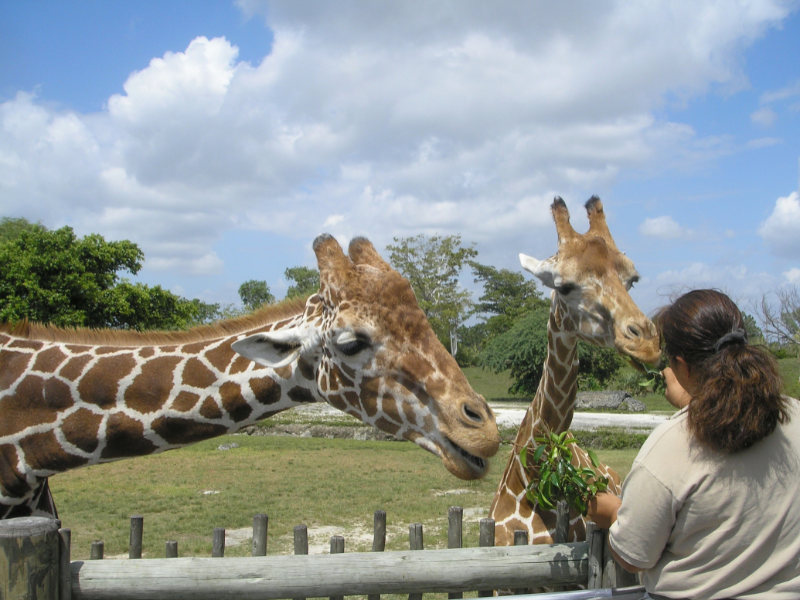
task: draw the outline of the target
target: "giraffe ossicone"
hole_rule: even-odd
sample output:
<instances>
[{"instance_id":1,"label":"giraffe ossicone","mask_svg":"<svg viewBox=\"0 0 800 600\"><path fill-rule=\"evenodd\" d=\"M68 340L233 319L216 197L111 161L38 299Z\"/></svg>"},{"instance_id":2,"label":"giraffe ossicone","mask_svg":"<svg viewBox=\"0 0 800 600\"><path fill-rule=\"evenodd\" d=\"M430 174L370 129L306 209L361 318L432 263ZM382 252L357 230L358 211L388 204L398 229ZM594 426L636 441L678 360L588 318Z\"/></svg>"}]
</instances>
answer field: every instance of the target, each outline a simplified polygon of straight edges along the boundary
<instances>
[{"instance_id":1,"label":"giraffe ossicone","mask_svg":"<svg viewBox=\"0 0 800 600\"><path fill-rule=\"evenodd\" d=\"M526 495L526 486L538 476L532 464L524 467L520 458L521 448L537 446L535 439L548 430L558 433L566 432L571 424L577 389L578 365L577 340L613 349L636 363L657 363L660 358L660 341L653 323L640 311L628 292L639 276L631 260L619 251L608 229L601 200L594 196L585 204L590 224L588 232L580 235L570 225L568 208L561 198L556 197L551 208L558 235L558 252L551 257L541 261L520 253L520 264L552 291L548 327L548 351L540 383L516 436L510 458L499 484L490 509L490 517L495 519L495 545L513 545L515 530L526 530L530 544L552 543L556 524L556 513L531 504ZM574 511L570 516L569 542L585 539L585 520ZM610 478L609 490L619 494L619 477L612 469L601 465L600 473ZM573 462L591 467L590 459L582 449L574 447Z\"/></svg>"},{"instance_id":2,"label":"giraffe ossicone","mask_svg":"<svg viewBox=\"0 0 800 600\"><path fill-rule=\"evenodd\" d=\"M325 402L386 432L411 441L440 457L448 470L462 479L482 478L488 470L488 459L497 452L500 441L493 413L483 397L474 392L454 360L438 340L417 303L409 283L385 262L366 238L352 239L347 256L333 237L323 234L313 242L320 272L320 291L303 301L287 301L246 316L182 332L130 332L107 330L69 330L34 324L0 325L0 518L56 514L46 478L74 468L160 452L235 431L287 409L309 402Z\"/></svg>"}]
</instances>

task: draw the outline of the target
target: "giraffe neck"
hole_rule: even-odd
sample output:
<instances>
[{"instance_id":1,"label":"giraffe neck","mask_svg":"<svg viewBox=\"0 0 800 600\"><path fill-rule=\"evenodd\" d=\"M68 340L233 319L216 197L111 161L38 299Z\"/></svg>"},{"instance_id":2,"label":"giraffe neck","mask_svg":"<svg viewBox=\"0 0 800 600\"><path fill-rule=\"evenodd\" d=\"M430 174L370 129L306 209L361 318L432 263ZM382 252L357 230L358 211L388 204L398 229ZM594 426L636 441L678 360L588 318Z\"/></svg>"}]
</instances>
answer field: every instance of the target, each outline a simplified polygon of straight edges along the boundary
<instances>
[{"instance_id":1,"label":"giraffe neck","mask_svg":"<svg viewBox=\"0 0 800 600\"><path fill-rule=\"evenodd\" d=\"M245 331L224 333L205 339L188 339L175 333L174 342L151 345L89 344L70 339L31 339L0 331L0 504L12 505L30 499L45 477L77 467L160 452L228 433L297 405L324 400L318 393L313 366L301 359L294 365L271 370L235 354L230 345L245 335L279 328L305 318L316 318L314 304L305 309L299 304L295 315L283 315L280 321L251 324Z\"/></svg>"},{"instance_id":2,"label":"giraffe neck","mask_svg":"<svg viewBox=\"0 0 800 600\"><path fill-rule=\"evenodd\" d=\"M511 454L490 508L490 516L496 520L496 545L513 545L514 530L518 529L527 530L530 543L549 543L555 526L554 512L549 521L544 523L542 514L536 513L525 495L526 488L531 479L531 473L521 465L520 452L522 448L536 445L534 438L540 436L546 430L557 432L567 431L571 423L577 387L578 364L576 327L558 296L554 294L548 323L548 351L540 383L515 438ZM578 519L573 519L574 526Z\"/></svg>"},{"instance_id":3,"label":"giraffe neck","mask_svg":"<svg viewBox=\"0 0 800 600\"><path fill-rule=\"evenodd\" d=\"M558 296L554 296L547 326L548 350L541 380L516 437L515 444L517 451L522 447L533 444L533 438L548 430L558 433L568 430L572 420L575 399L577 391L578 361L576 328L563 303Z\"/></svg>"}]
</instances>

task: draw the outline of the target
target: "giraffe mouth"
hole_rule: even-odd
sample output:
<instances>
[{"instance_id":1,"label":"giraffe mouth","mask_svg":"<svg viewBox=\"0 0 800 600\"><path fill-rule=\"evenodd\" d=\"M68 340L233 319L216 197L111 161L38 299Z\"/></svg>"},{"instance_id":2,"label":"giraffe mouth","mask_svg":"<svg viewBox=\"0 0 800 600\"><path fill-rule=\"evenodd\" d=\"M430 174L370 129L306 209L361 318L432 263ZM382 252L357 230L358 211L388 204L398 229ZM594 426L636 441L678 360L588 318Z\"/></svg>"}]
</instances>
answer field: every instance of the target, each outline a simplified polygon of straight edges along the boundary
<instances>
[{"instance_id":1,"label":"giraffe mouth","mask_svg":"<svg viewBox=\"0 0 800 600\"><path fill-rule=\"evenodd\" d=\"M448 443L453 454L454 454L469 466L475 473L479 477L485 474L488 469L489 461L476 455L472 454L448 438L445 438Z\"/></svg>"}]
</instances>

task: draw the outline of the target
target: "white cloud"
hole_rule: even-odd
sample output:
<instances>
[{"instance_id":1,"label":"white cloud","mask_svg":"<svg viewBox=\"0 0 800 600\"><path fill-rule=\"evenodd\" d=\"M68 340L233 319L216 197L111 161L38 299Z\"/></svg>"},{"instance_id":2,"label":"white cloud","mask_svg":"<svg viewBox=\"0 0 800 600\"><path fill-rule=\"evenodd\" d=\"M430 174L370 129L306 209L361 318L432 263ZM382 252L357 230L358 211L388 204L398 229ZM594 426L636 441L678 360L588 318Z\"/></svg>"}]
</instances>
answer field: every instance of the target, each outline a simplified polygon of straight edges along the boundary
<instances>
[{"instance_id":1,"label":"white cloud","mask_svg":"<svg viewBox=\"0 0 800 600\"><path fill-rule=\"evenodd\" d=\"M237 1L245 15L264 15L275 36L271 53L255 64L238 61L237 46L225 39L195 38L184 51L169 52L132 74L99 114L82 114L54 109L26 93L0 104L0 190L5 214L16 214L135 241L146 252L148 267L209 273L224 267L213 246L229 228L254 228L307 239L329 226L337 237L364 233L381 244L398 235L459 233L491 252L551 254L549 203L557 192L571 204L612 186L622 171L638 168L659 169L675 160L704 160L730 150L731 141L723 137L699 139L690 127L654 117L666 97L686 99L718 86L736 90L747 84L741 68L741 49L787 16L789 9L779 0L727 4L691 1L662 3L590 3L578 11L563 3L431 1L423 12L406 3ZM683 236L688 232L666 216L643 223L644 235Z\"/></svg>"},{"instance_id":2,"label":"white cloud","mask_svg":"<svg viewBox=\"0 0 800 600\"><path fill-rule=\"evenodd\" d=\"M792 268L787 271L783 273L786 280L791 284L800 284L800 268Z\"/></svg>"},{"instance_id":3,"label":"white cloud","mask_svg":"<svg viewBox=\"0 0 800 600\"><path fill-rule=\"evenodd\" d=\"M751 113L750 118L753 123L763 127L769 127L773 126L777 119L777 114L769 107L763 107Z\"/></svg>"},{"instance_id":4,"label":"white cloud","mask_svg":"<svg viewBox=\"0 0 800 600\"><path fill-rule=\"evenodd\" d=\"M679 225L671 216L663 216L654 218L646 218L644 222L639 225L638 231L642 236L655 238L665 240L678 239L692 234L691 230L688 230Z\"/></svg>"},{"instance_id":5,"label":"white cloud","mask_svg":"<svg viewBox=\"0 0 800 600\"><path fill-rule=\"evenodd\" d=\"M795 259L800 255L800 215L800 196L796 191L787 196L778 198L772 213L761 225L758 229L758 233L763 239L766 245L778 256Z\"/></svg>"}]
</instances>

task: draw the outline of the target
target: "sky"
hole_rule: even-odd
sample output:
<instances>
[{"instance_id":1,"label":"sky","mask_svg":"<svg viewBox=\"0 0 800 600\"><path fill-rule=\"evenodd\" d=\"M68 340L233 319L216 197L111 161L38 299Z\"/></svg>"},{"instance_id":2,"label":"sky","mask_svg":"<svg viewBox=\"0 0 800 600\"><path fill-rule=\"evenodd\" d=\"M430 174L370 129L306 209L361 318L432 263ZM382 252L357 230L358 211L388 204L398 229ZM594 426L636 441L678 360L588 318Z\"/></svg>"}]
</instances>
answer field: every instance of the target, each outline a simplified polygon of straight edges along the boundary
<instances>
[{"instance_id":1,"label":"sky","mask_svg":"<svg viewBox=\"0 0 800 600\"><path fill-rule=\"evenodd\" d=\"M798 0L704 0L575 2L446 0L367 2L339 0L265 1L0 0L0 216L16 217L137 243L146 256L137 280L208 302L238 303L238 285L249 279L265 280L278 299L286 293L285 268L316 263L310 244L319 233L332 233L344 246L353 236L366 235L384 256L393 239L418 235L458 235L478 250L478 262L520 271L519 252L543 259L556 252L556 236L549 209L555 195L563 197L579 233L589 228L583 204L592 194L602 198L611 233L642 275L631 295L648 315L679 290L710 286L727 291L744 308L767 292L800 283L800 8ZM468 270L463 272L462 285L480 294Z\"/></svg>"}]
</instances>

